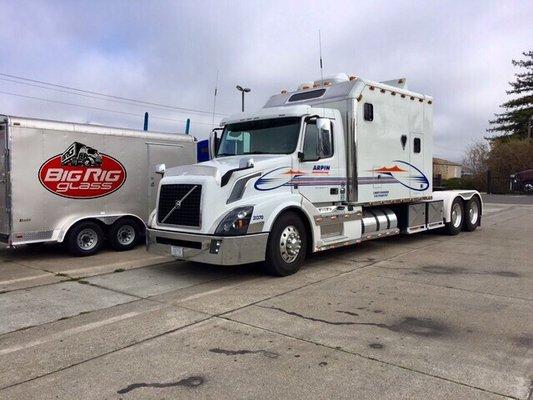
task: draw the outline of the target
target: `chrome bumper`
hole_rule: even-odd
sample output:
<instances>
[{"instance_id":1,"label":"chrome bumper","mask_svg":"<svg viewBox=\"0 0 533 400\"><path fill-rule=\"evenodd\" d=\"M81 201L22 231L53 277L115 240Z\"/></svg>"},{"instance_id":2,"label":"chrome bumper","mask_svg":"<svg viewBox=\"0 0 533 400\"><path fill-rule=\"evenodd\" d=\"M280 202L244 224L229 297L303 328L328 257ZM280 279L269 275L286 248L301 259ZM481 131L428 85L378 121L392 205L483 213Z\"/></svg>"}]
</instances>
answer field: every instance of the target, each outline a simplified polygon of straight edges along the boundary
<instances>
[{"instance_id":1,"label":"chrome bumper","mask_svg":"<svg viewBox=\"0 0 533 400\"><path fill-rule=\"evenodd\" d=\"M240 236L215 236L194 234L152 229L146 229L146 240L147 250L152 253L160 255L172 255L178 259L210 264L223 265L237 265L264 261L268 237L268 233L262 233ZM178 256L175 254L181 252L183 253ZM174 247L174 255L171 249Z\"/></svg>"}]
</instances>

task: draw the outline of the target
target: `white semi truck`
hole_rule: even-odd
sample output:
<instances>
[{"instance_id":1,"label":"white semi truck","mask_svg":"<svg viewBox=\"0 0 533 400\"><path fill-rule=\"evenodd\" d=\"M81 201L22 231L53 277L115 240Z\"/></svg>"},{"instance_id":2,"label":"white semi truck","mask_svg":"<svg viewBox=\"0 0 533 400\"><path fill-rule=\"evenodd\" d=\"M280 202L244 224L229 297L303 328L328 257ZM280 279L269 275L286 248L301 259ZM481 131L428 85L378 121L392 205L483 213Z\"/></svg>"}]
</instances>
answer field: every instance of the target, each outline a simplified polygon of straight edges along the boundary
<instances>
[{"instance_id":1,"label":"white semi truck","mask_svg":"<svg viewBox=\"0 0 533 400\"><path fill-rule=\"evenodd\" d=\"M295 273L301 266L307 254L399 234L411 234L432 229L442 229L453 235L463 231L473 231L480 225L482 210L481 195L475 190L432 191L432 136L433 98L407 90L405 79L382 82L375 82L344 74L300 85L297 90L272 96L260 111L234 115L222 121L221 130L213 132L210 139L211 161L167 169L159 186L156 209L150 214L147 232L148 251L173 255L179 259L222 265L262 262L267 272L280 277Z\"/></svg>"}]
</instances>

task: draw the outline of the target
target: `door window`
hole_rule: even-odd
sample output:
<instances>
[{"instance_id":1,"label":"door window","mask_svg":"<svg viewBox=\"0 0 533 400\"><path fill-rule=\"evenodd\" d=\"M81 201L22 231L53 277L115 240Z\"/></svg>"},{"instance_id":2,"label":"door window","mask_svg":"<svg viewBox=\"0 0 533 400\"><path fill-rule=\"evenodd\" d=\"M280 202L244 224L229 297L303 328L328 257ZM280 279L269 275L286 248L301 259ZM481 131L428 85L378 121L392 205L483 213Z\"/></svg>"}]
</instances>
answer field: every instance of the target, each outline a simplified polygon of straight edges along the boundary
<instances>
[{"instance_id":1,"label":"door window","mask_svg":"<svg viewBox=\"0 0 533 400\"><path fill-rule=\"evenodd\" d=\"M317 160L321 158L330 158L333 154L333 147L332 132L323 130L319 131L314 121L307 123L304 142L304 149L305 161Z\"/></svg>"}]
</instances>

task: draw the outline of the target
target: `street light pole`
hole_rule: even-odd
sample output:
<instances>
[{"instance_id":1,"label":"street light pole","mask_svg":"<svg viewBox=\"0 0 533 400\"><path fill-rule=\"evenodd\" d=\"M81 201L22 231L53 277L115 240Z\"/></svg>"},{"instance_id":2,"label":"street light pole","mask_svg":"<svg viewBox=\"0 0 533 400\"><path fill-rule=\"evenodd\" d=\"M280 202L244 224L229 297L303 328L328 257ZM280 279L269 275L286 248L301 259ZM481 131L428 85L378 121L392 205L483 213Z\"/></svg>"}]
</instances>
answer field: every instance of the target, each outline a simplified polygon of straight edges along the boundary
<instances>
[{"instance_id":1,"label":"street light pole","mask_svg":"<svg viewBox=\"0 0 533 400\"><path fill-rule=\"evenodd\" d=\"M244 99L245 93L247 93L251 91L251 89L249 88L243 88L242 86L238 85L236 87L239 92L240 90L242 97L242 112L244 112Z\"/></svg>"}]
</instances>

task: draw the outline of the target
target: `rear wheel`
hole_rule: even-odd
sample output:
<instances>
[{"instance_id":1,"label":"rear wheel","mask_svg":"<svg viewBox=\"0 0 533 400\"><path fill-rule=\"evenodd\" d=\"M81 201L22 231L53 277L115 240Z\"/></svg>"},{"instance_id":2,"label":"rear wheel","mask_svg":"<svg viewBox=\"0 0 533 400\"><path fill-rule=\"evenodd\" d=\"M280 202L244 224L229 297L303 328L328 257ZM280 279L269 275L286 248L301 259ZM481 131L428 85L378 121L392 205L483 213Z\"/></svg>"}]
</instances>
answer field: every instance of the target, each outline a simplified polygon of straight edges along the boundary
<instances>
[{"instance_id":1,"label":"rear wheel","mask_svg":"<svg viewBox=\"0 0 533 400\"><path fill-rule=\"evenodd\" d=\"M98 224L90 221L81 222L74 226L70 231L67 238L67 246L69 251L76 256L88 256L97 253L100 249L103 243L104 236L102 230Z\"/></svg>"},{"instance_id":2,"label":"rear wheel","mask_svg":"<svg viewBox=\"0 0 533 400\"><path fill-rule=\"evenodd\" d=\"M480 203L477 197L475 196L466 202L465 209L465 219L463 227L464 231L474 231L477 227L479 225L479 221L481 216L481 210Z\"/></svg>"},{"instance_id":3,"label":"rear wheel","mask_svg":"<svg viewBox=\"0 0 533 400\"><path fill-rule=\"evenodd\" d=\"M307 235L304 224L299 216L292 212L288 212L281 215L275 223L269 236L266 253L266 261L264 265L265 272L271 275L278 276L286 276L296 273L300 268L305 258L307 247Z\"/></svg>"},{"instance_id":4,"label":"rear wheel","mask_svg":"<svg viewBox=\"0 0 533 400\"><path fill-rule=\"evenodd\" d=\"M446 232L450 235L457 235L461 230L463 222L464 215L463 202L461 198L456 198L453 202L451 208L450 222L445 224L445 228Z\"/></svg>"},{"instance_id":5,"label":"rear wheel","mask_svg":"<svg viewBox=\"0 0 533 400\"><path fill-rule=\"evenodd\" d=\"M121 218L112 225L109 231L109 238L112 248L118 251L122 251L129 250L135 247L139 240L141 234L138 222L131 218Z\"/></svg>"}]
</instances>

